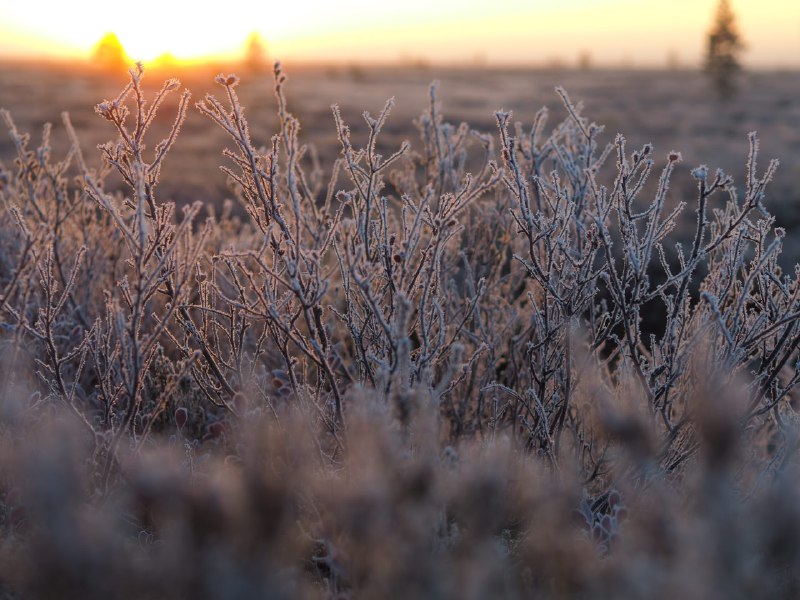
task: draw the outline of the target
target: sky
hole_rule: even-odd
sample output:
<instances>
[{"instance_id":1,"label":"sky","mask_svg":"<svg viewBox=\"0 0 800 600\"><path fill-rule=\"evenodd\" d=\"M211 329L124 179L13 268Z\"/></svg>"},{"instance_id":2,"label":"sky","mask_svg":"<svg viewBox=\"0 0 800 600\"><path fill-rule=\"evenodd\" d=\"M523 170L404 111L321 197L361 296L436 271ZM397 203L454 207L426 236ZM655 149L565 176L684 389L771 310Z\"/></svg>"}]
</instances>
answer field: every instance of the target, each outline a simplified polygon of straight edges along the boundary
<instances>
[{"instance_id":1,"label":"sky","mask_svg":"<svg viewBox=\"0 0 800 600\"><path fill-rule=\"evenodd\" d=\"M200 9L196 3L166 0L138 0L128 3L113 3L106 0L0 0L0 57L88 57L97 41L106 33L115 32L132 59L149 61L167 52L181 61L238 56L250 32L258 32L266 40L270 57L290 61L361 63L383 62L482 63L499 65L550 64L575 64L582 55L598 66L663 66L670 62L693 67L701 62L706 32L712 22L718 0L671 0L664 2L637 0L471 0L287 0L283 2L227 0ZM749 67L800 67L800 0L731 0L747 48L742 62Z\"/></svg>"}]
</instances>

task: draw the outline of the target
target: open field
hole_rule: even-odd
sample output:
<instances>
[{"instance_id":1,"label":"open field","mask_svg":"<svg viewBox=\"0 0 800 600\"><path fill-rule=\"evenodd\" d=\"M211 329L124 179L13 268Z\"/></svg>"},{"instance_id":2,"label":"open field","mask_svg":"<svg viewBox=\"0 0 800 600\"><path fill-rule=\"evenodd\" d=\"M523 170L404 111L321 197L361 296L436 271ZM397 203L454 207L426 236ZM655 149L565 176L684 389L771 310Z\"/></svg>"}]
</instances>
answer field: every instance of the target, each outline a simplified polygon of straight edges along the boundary
<instances>
[{"instance_id":1,"label":"open field","mask_svg":"<svg viewBox=\"0 0 800 600\"><path fill-rule=\"evenodd\" d=\"M717 101L704 75L695 71L517 70L353 67L304 67L291 70L287 88L288 108L302 123L301 141L314 141L323 168L328 169L341 152L329 106L338 104L356 139L367 135L361 112L377 112L390 96L397 100L381 140L386 149L397 148L404 139L418 137L412 123L427 108L431 81L440 81L439 94L445 119L453 123L467 122L477 131L496 133L495 110L512 110L515 119L529 124L537 110L547 105L555 123L566 114L554 88L562 85L576 102L583 102L588 117L607 128L600 142L612 142L616 133L624 133L633 147L653 142L657 158L674 149L685 157L679 172L707 163L710 169L721 168L742 183L749 131L759 132L764 158L779 158L782 164L773 182L767 204L781 225L793 232L800 224L800 104L800 72L752 72L741 78L741 93L728 103ZM8 65L0 66L0 106L10 110L21 130L37 135L45 121L55 123L54 146L63 150L68 142L60 126L60 112L68 111L86 150L113 138L113 131L92 110L95 104L114 95L126 77L81 70ZM162 172L161 194L182 204L198 200L217 206L231 195L224 174L218 169L226 142L224 131L208 128L201 114L191 110L175 147ZM277 129L272 73L243 73L239 91L257 143L266 144ZM227 66L151 72L145 78L146 89L156 88L165 77L178 77L196 100L215 88L212 78ZM800 236L790 236L786 243L784 265L800 260ZM0 160L9 160L15 154L8 136L0 136ZM161 135L170 123L166 117L154 126ZM694 194L691 182L683 189L686 195Z\"/></svg>"},{"instance_id":2,"label":"open field","mask_svg":"<svg viewBox=\"0 0 800 600\"><path fill-rule=\"evenodd\" d=\"M6 65L0 69L1 138L0 207L0 597L12 599L489 598L796 598L800 593L800 271L789 268L800 256L800 82L796 73L748 73L740 96L728 104L716 103L699 73L307 68L242 78L199 71L122 76ZM429 80L436 78L441 105L430 101Z\"/></svg>"},{"instance_id":3,"label":"open field","mask_svg":"<svg viewBox=\"0 0 800 600\"><path fill-rule=\"evenodd\" d=\"M318 68L304 67L289 71L288 106L303 124L304 137L314 141L326 163L339 154L330 107L336 102L357 136L367 130L360 117L363 110L378 111L389 96L397 100L383 137L387 145L396 144L411 132L410 124L427 108L429 83L440 81L440 98L447 121L458 123L464 120L477 130L495 132L495 110L513 110L515 118L528 123L539 108L548 106L557 120L565 113L553 88L563 86L575 101L584 102L586 114L606 128L605 141L612 141L614 134L624 131L635 146L651 141L662 155L671 149L681 150L688 166L714 157L727 172L738 173L747 150L747 132L758 130L766 153L781 157L784 167L776 179L774 192L783 200L798 199L790 184L800 173L800 72L753 72L743 76L740 94L728 103L718 103L703 74L695 71L593 71L553 70L541 71L476 69L341 67ZM68 110L87 148L106 140L112 132L93 112L94 104L116 94L126 75L112 76L86 70L32 69L11 64L0 66L0 105L12 111L21 129L38 129L46 120L59 124L61 111ZM184 161L200 162L190 174L206 173L202 188L217 185L221 197L225 186L215 168L226 139L221 132L207 132L202 116L192 111L172 156L173 167L164 171L164 185L179 187L177 173L185 172ZM248 111L255 137L266 141L276 130L275 100L271 73L257 74L243 73L239 91L243 105ZM212 79L219 72L237 71L222 65L218 68L148 72L145 82L148 89L156 88L165 77L178 77L197 100L216 87ZM5 160L13 153L8 140L3 138L0 156Z\"/></svg>"}]
</instances>

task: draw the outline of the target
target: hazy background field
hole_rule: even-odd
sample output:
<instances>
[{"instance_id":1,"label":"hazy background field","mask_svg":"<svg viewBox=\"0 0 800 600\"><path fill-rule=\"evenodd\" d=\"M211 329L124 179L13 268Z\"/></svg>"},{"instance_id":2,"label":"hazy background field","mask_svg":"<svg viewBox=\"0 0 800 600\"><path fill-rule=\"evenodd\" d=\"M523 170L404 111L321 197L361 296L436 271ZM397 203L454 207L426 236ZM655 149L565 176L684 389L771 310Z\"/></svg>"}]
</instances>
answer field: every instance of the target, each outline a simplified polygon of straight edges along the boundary
<instances>
[{"instance_id":1,"label":"hazy background field","mask_svg":"<svg viewBox=\"0 0 800 600\"><path fill-rule=\"evenodd\" d=\"M301 119L303 141L314 141L323 167L327 169L339 152L330 106L336 101L358 140L367 131L361 115L365 109L377 114L388 97L395 96L396 104L382 137L385 150L399 145L402 140L416 134L411 122L427 107L429 83L438 79L445 119L456 124L465 121L478 130L496 133L493 111L501 108L514 111L514 119L529 125L536 111L546 104L551 110L553 124L565 114L553 87L563 85L575 101L584 102L586 116L607 127L602 141L612 141L617 131L626 134L631 149L651 141L659 158L673 149L683 152L684 161L674 182L682 194L692 194L688 170L705 162L711 169L722 168L742 183L749 131L759 131L763 160L778 156L782 165L767 197L767 206L778 216L779 224L788 228L786 261L800 260L800 239L794 233L800 223L800 73L793 71L753 71L743 74L740 93L728 102L720 102L711 91L704 73L692 70L547 70L417 67L288 67L289 110ZM55 123L55 148L67 147L59 113L68 111L90 158L96 145L112 138L111 126L94 114L93 105L116 94L123 84L126 76L52 66L8 63L0 67L0 106L10 110L21 130L30 132L36 140L45 121ZM226 143L225 134L192 109L162 173L161 195L181 203L200 199L217 207L229 195L225 175L218 169ZM254 139L266 145L276 128L272 73L243 73L239 93L248 113ZM212 77L220 70L238 70L234 66L218 65L147 72L145 81L154 88L167 76L178 76L198 100L208 91L219 93ZM0 136L0 161L11 162L15 152L5 131ZM160 112L158 126L165 130L172 115L168 109Z\"/></svg>"}]
</instances>

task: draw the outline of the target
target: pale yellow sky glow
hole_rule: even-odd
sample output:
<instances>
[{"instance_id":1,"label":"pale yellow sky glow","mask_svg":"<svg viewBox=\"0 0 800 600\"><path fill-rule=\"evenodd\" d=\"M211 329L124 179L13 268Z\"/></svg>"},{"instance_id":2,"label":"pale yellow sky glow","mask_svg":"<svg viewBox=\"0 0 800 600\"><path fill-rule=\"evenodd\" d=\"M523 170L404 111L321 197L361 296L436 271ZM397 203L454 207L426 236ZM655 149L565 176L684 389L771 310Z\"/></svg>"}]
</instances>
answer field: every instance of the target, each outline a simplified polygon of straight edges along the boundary
<instances>
[{"instance_id":1,"label":"pale yellow sky glow","mask_svg":"<svg viewBox=\"0 0 800 600\"><path fill-rule=\"evenodd\" d=\"M511 0L492 3L485 0L403 0L395 2L356 0L285 0L281 2L228 0L205 7L199 3L147 0L114 4L106 0L38 1L0 0L0 57L23 56L52 57L89 56L93 45L107 32L115 32L132 58L148 61L166 53L185 60L238 55L248 34L256 30L267 40L270 56L284 60L364 63L421 60L434 63L542 64L557 61L573 65L580 54L587 54L596 65L663 66L669 56L688 67L700 62L705 36L718 0L672 0L665 2L634 0ZM800 67L800 0L732 0L747 47L743 62L752 67Z\"/></svg>"}]
</instances>

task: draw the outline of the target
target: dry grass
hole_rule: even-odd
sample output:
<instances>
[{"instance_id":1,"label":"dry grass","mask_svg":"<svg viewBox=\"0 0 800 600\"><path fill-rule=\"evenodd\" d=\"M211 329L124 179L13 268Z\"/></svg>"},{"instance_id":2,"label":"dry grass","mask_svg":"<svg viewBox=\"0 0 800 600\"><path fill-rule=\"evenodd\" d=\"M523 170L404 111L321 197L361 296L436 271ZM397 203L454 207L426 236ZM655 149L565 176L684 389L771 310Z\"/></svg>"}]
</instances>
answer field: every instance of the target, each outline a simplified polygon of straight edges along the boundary
<instances>
[{"instance_id":1,"label":"dry grass","mask_svg":"<svg viewBox=\"0 0 800 600\"><path fill-rule=\"evenodd\" d=\"M412 142L384 146L380 134L391 122L391 100L378 115L363 114L364 135L355 135L339 107L332 107L341 154L327 171L320 167L285 99L286 78L276 65L277 131L266 146L255 142L232 75L217 77L221 99L209 94L194 106L228 136L224 170L241 209L210 216L199 202L179 210L159 196L159 177L192 104L175 79L149 93L137 68L120 94L95 107L115 139L99 147L103 166L84 152L67 115L62 118L71 146L54 159L48 126L36 148L3 111L18 158L0 177L0 336L2 586L9 597L142 598L358 597L737 597L797 595L800 522L795 474L800 286L778 266L784 235L763 204L778 163L758 166L758 140L752 134L742 190L723 172L692 168L693 197L671 183L682 156L673 150L660 158L650 144L631 150L622 135L606 147L597 144L602 128L587 120L562 89L565 119L549 129L544 109L526 126L500 110L495 134L445 122L434 86ZM159 108L174 110L162 140L151 139ZM687 214L696 216L688 236L678 226ZM108 191L111 174L124 184L125 192Z\"/></svg>"}]
</instances>

